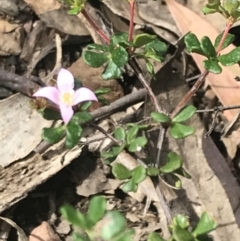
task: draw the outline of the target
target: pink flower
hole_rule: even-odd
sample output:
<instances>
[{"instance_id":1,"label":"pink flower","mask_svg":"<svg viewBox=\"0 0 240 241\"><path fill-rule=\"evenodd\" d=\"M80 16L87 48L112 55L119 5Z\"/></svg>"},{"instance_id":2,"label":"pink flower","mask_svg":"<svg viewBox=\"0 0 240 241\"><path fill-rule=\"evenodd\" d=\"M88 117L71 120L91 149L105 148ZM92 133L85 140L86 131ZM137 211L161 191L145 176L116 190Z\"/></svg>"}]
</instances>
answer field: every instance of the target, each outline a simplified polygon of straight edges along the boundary
<instances>
[{"instance_id":1,"label":"pink flower","mask_svg":"<svg viewBox=\"0 0 240 241\"><path fill-rule=\"evenodd\" d=\"M72 74L67 70L65 69L61 69L58 74L57 81L57 88L55 87L47 86L49 87L44 87L38 90L33 96L38 97L44 97L50 100L54 103L59 106L62 118L65 124L69 122L72 117L74 113L72 106L84 101L98 101L96 96L95 95L90 89L83 87L75 91L73 88L74 86L74 78Z\"/></svg>"}]
</instances>

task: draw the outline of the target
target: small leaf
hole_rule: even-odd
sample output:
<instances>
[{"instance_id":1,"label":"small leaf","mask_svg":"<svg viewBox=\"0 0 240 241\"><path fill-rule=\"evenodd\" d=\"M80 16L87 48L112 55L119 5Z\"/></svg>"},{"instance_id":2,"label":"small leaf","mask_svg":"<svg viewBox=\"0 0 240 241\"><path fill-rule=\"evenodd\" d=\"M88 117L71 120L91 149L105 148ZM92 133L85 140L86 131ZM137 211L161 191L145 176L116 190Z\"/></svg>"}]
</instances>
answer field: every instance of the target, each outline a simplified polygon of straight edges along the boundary
<instances>
[{"instance_id":1,"label":"small leaf","mask_svg":"<svg viewBox=\"0 0 240 241\"><path fill-rule=\"evenodd\" d=\"M77 15L81 12L81 8L78 6L74 6L72 9L68 10L68 14L71 15Z\"/></svg>"},{"instance_id":2,"label":"small leaf","mask_svg":"<svg viewBox=\"0 0 240 241\"><path fill-rule=\"evenodd\" d=\"M126 47L130 45L130 44L128 40L128 34L126 33L116 33L112 36L111 40L111 44L113 47L117 45L120 45Z\"/></svg>"},{"instance_id":3,"label":"small leaf","mask_svg":"<svg viewBox=\"0 0 240 241\"><path fill-rule=\"evenodd\" d=\"M100 88L94 91L94 93L98 96L110 93L111 91L111 89L109 88Z\"/></svg>"},{"instance_id":4,"label":"small leaf","mask_svg":"<svg viewBox=\"0 0 240 241\"><path fill-rule=\"evenodd\" d=\"M164 56L166 52L168 47L167 46L165 43L156 38L155 39L146 45L144 50L145 54L147 52L153 52L153 50L155 54L159 56L159 59L162 63L163 59L163 55Z\"/></svg>"},{"instance_id":5,"label":"small leaf","mask_svg":"<svg viewBox=\"0 0 240 241\"><path fill-rule=\"evenodd\" d=\"M191 233L185 229L184 229L177 225L173 225L173 236L174 240L179 241L195 241L195 239Z\"/></svg>"},{"instance_id":6,"label":"small leaf","mask_svg":"<svg viewBox=\"0 0 240 241\"><path fill-rule=\"evenodd\" d=\"M200 45L203 52L205 56L210 57L208 58L213 58L217 56L217 54L215 49L209 37L208 36L204 36L201 40Z\"/></svg>"},{"instance_id":7,"label":"small leaf","mask_svg":"<svg viewBox=\"0 0 240 241\"><path fill-rule=\"evenodd\" d=\"M138 126L134 126L131 128L130 129L127 133L127 143L130 144L131 144L131 142L135 139L137 134L138 134L139 128Z\"/></svg>"},{"instance_id":8,"label":"small leaf","mask_svg":"<svg viewBox=\"0 0 240 241\"><path fill-rule=\"evenodd\" d=\"M44 109L39 109L38 111L42 116L44 119L49 120L58 120L62 119L61 114L57 111L46 108L42 108Z\"/></svg>"},{"instance_id":9,"label":"small leaf","mask_svg":"<svg viewBox=\"0 0 240 241\"><path fill-rule=\"evenodd\" d=\"M212 14L218 12L218 10L210 8L209 8L206 6L204 6L202 10L203 14L207 15L208 14Z\"/></svg>"},{"instance_id":10,"label":"small leaf","mask_svg":"<svg viewBox=\"0 0 240 241\"><path fill-rule=\"evenodd\" d=\"M90 241L88 236L81 234L77 233L73 233L72 237L73 241Z\"/></svg>"},{"instance_id":11,"label":"small leaf","mask_svg":"<svg viewBox=\"0 0 240 241\"><path fill-rule=\"evenodd\" d=\"M164 173L171 173L175 171L176 170L177 170L182 167L183 163L183 161L182 159L179 155L174 152L170 152L167 157L167 163L159 169Z\"/></svg>"},{"instance_id":12,"label":"small leaf","mask_svg":"<svg viewBox=\"0 0 240 241\"><path fill-rule=\"evenodd\" d=\"M81 125L82 124L84 124L91 121L92 119L92 117L90 113L86 112L77 112L72 118L73 120L77 122Z\"/></svg>"},{"instance_id":13,"label":"small leaf","mask_svg":"<svg viewBox=\"0 0 240 241\"><path fill-rule=\"evenodd\" d=\"M184 177L188 179L192 178L191 177L191 176L182 166L181 168L175 171L175 173Z\"/></svg>"},{"instance_id":14,"label":"small leaf","mask_svg":"<svg viewBox=\"0 0 240 241\"><path fill-rule=\"evenodd\" d=\"M161 237L158 233L154 232L153 232L149 234L147 240L148 241L167 241Z\"/></svg>"},{"instance_id":15,"label":"small leaf","mask_svg":"<svg viewBox=\"0 0 240 241\"><path fill-rule=\"evenodd\" d=\"M90 66L94 68L97 68L101 66L107 61L109 60L108 56L106 54L93 52L94 51L85 50L83 53L83 58L86 63Z\"/></svg>"},{"instance_id":16,"label":"small leaf","mask_svg":"<svg viewBox=\"0 0 240 241\"><path fill-rule=\"evenodd\" d=\"M145 168L141 165L137 167L132 170L132 179L134 183L138 184L143 181L146 177L146 168Z\"/></svg>"},{"instance_id":17,"label":"small leaf","mask_svg":"<svg viewBox=\"0 0 240 241\"><path fill-rule=\"evenodd\" d=\"M162 62L163 61L163 57L162 57L156 53L154 52L156 51L150 51L146 52L144 56L145 56L145 58L154 60L158 62Z\"/></svg>"},{"instance_id":18,"label":"small leaf","mask_svg":"<svg viewBox=\"0 0 240 241\"><path fill-rule=\"evenodd\" d=\"M174 180L174 184L175 188L180 189L182 188L182 183L181 179L177 176L173 174L171 175L173 182Z\"/></svg>"},{"instance_id":19,"label":"small leaf","mask_svg":"<svg viewBox=\"0 0 240 241\"><path fill-rule=\"evenodd\" d=\"M101 155L104 159L114 158L115 157L124 149L125 145L121 145L123 146L116 146L112 147L112 149L108 152L102 152Z\"/></svg>"},{"instance_id":20,"label":"small leaf","mask_svg":"<svg viewBox=\"0 0 240 241\"><path fill-rule=\"evenodd\" d=\"M234 38L235 40L235 35L231 34L227 34L227 35L226 39L225 39L221 49L219 50L222 50L229 46L232 42L233 44ZM222 38L223 34L222 32L221 34L219 34L215 40L214 47L217 48Z\"/></svg>"},{"instance_id":21,"label":"small leaf","mask_svg":"<svg viewBox=\"0 0 240 241\"><path fill-rule=\"evenodd\" d=\"M112 166L112 172L115 177L120 180L122 180L129 179L132 175L131 171L128 170L125 166L120 163L114 163Z\"/></svg>"},{"instance_id":22,"label":"small leaf","mask_svg":"<svg viewBox=\"0 0 240 241\"><path fill-rule=\"evenodd\" d=\"M55 127L57 128L52 127L50 128L43 128L42 133L42 139L50 143L57 143L64 137L65 133L65 127Z\"/></svg>"},{"instance_id":23,"label":"small leaf","mask_svg":"<svg viewBox=\"0 0 240 241\"><path fill-rule=\"evenodd\" d=\"M147 171L147 175L150 176L158 176L160 174L160 170L158 168L150 167L149 167L145 170Z\"/></svg>"},{"instance_id":24,"label":"small leaf","mask_svg":"<svg viewBox=\"0 0 240 241\"><path fill-rule=\"evenodd\" d=\"M116 236L114 237L114 241L131 241L135 239L133 238L135 233L135 230L133 229L129 229L125 230Z\"/></svg>"},{"instance_id":25,"label":"small leaf","mask_svg":"<svg viewBox=\"0 0 240 241\"><path fill-rule=\"evenodd\" d=\"M121 69L111 60L110 60L107 66L102 74L102 78L105 80L113 79L116 78L120 78L122 73L121 74Z\"/></svg>"},{"instance_id":26,"label":"small leaf","mask_svg":"<svg viewBox=\"0 0 240 241\"><path fill-rule=\"evenodd\" d=\"M115 211L109 211L105 216L106 221L102 229L102 231L101 235L103 239L109 240L111 239L118 234L123 230L126 228L127 224L125 219L118 211L114 210Z\"/></svg>"},{"instance_id":27,"label":"small leaf","mask_svg":"<svg viewBox=\"0 0 240 241\"><path fill-rule=\"evenodd\" d=\"M154 67L152 63L148 60L145 60L146 62L147 71L150 73L151 77L155 80L156 77Z\"/></svg>"},{"instance_id":28,"label":"small leaf","mask_svg":"<svg viewBox=\"0 0 240 241\"><path fill-rule=\"evenodd\" d=\"M78 143L82 133L82 128L78 123L77 121L71 120L68 124L66 128L66 139L65 143L67 148L70 149L72 148Z\"/></svg>"},{"instance_id":29,"label":"small leaf","mask_svg":"<svg viewBox=\"0 0 240 241\"><path fill-rule=\"evenodd\" d=\"M122 189L125 193L132 192L136 192L138 188L138 186L131 178L129 181L124 183L121 188L122 188Z\"/></svg>"},{"instance_id":30,"label":"small leaf","mask_svg":"<svg viewBox=\"0 0 240 241\"><path fill-rule=\"evenodd\" d=\"M188 136L193 134L194 132L194 128L189 126L184 125L179 123L174 123L171 128L170 131L171 136L176 139L184 138Z\"/></svg>"},{"instance_id":31,"label":"small leaf","mask_svg":"<svg viewBox=\"0 0 240 241\"><path fill-rule=\"evenodd\" d=\"M102 196L95 196L90 200L88 210L86 217L87 223L88 223L88 227L93 227L98 221L102 219L106 210L106 199Z\"/></svg>"},{"instance_id":32,"label":"small leaf","mask_svg":"<svg viewBox=\"0 0 240 241\"><path fill-rule=\"evenodd\" d=\"M120 46L116 48L111 52L112 61L116 64L116 66L120 68L124 66L127 63L128 59L128 54L126 50L121 46Z\"/></svg>"},{"instance_id":33,"label":"small leaf","mask_svg":"<svg viewBox=\"0 0 240 241\"><path fill-rule=\"evenodd\" d=\"M191 118L195 113L197 109L195 106L191 105L189 105L185 106L173 119L173 122L183 122Z\"/></svg>"},{"instance_id":34,"label":"small leaf","mask_svg":"<svg viewBox=\"0 0 240 241\"><path fill-rule=\"evenodd\" d=\"M122 127L118 127L114 132L114 136L117 140L122 141L124 141L126 137L126 135L125 131Z\"/></svg>"},{"instance_id":35,"label":"small leaf","mask_svg":"<svg viewBox=\"0 0 240 241\"><path fill-rule=\"evenodd\" d=\"M155 121L159 123L169 123L171 122L171 118L168 116L162 113L154 112L153 113L152 111L151 116L153 119Z\"/></svg>"},{"instance_id":36,"label":"small leaf","mask_svg":"<svg viewBox=\"0 0 240 241\"><path fill-rule=\"evenodd\" d=\"M209 233L217 228L217 224L213 216L206 212L203 212L201 216L200 220L195 228L192 233L195 237L205 234Z\"/></svg>"},{"instance_id":37,"label":"small leaf","mask_svg":"<svg viewBox=\"0 0 240 241\"><path fill-rule=\"evenodd\" d=\"M139 34L133 39L133 43L135 48L139 48L149 43L154 40L157 36L144 33L143 34Z\"/></svg>"},{"instance_id":38,"label":"small leaf","mask_svg":"<svg viewBox=\"0 0 240 241\"><path fill-rule=\"evenodd\" d=\"M89 50L95 49L96 50L104 52L109 52L109 46L108 45L104 45L93 43L95 44L88 44L87 47Z\"/></svg>"},{"instance_id":39,"label":"small leaf","mask_svg":"<svg viewBox=\"0 0 240 241\"><path fill-rule=\"evenodd\" d=\"M221 64L225 66L230 66L235 64L239 62L240 62L240 47L236 47L236 48L229 52L229 53L219 56L218 59Z\"/></svg>"},{"instance_id":40,"label":"small leaf","mask_svg":"<svg viewBox=\"0 0 240 241\"><path fill-rule=\"evenodd\" d=\"M69 222L75 226L80 227L85 230L86 228L87 230L87 224L86 219L82 213L74 209L72 206L68 205L65 205L60 208L60 212L65 219Z\"/></svg>"},{"instance_id":41,"label":"small leaf","mask_svg":"<svg viewBox=\"0 0 240 241\"><path fill-rule=\"evenodd\" d=\"M86 101L88 102L81 103L81 111L85 112L89 109L92 104L92 102L90 101Z\"/></svg>"},{"instance_id":42,"label":"small leaf","mask_svg":"<svg viewBox=\"0 0 240 241\"><path fill-rule=\"evenodd\" d=\"M204 55L204 54L201 48L200 43L198 39L195 34L191 33L189 33L184 37L184 41L186 45L186 47L188 51L188 52L192 52L197 53L203 55Z\"/></svg>"},{"instance_id":43,"label":"small leaf","mask_svg":"<svg viewBox=\"0 0 240 241\"><path fill-rule=\"evenodd\" d=\"M175 223L183 229L185 229L189 227L189 221L187 217L183 215L179 214L175 217L174 218L174 223Z\"/></svg>"},{"instance_id":44,"label":"small leaf","mask_svg":"<svg viewBox=\"0 0 240 241\"><path fill-rule=\"evenodd\" d=\"M147 143L147 139L144 137L138 137L132 141L129 146L128 149L131 152L136 152L141 150L143 146L144 147Z\"/></svg>"},{"instance_id":45,"label":"small leaf","mask_svg":"<svg viewBox=\"0 0 240 241\"><path fill-rule=\"evenodd\" d=\"M204 60L203 63L204 68L210 72L216 74L220 74L222 71L222 69L217 60Z\"/></svg>"}]
</instances>

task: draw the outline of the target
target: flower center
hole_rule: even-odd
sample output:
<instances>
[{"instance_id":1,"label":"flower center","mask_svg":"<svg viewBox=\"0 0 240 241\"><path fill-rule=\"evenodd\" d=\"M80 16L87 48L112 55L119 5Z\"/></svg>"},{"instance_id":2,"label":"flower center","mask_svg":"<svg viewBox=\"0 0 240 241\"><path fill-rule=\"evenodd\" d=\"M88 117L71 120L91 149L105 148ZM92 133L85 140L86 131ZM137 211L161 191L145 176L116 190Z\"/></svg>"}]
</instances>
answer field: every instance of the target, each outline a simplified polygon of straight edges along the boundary
<instances>
[{"instance_id":1,"label":"flower center","mask_svg":"<svg viewBox=\"0 0 240 241\"><path fill-rule=\"evenodd\" d=\"M70 92L66 92L62 93L60 98L62 103L63 103L68 106L72 106L73 105L74 95L74 91L68 91Z\"/></svg>"}]
</instances>

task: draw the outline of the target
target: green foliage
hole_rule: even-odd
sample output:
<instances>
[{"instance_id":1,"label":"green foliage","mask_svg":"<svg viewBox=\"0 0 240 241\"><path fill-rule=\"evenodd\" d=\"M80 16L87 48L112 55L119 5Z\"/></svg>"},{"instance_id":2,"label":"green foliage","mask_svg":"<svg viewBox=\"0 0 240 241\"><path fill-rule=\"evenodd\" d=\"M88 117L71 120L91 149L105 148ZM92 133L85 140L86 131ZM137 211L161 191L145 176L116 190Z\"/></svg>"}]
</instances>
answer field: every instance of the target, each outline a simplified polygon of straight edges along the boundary
<instances>
[{"instance_id":1,"label":"green foliage","mask_svg":"<svg viewBox=\"0 0 240 241\"><path fill-rule=\"evenodd\" d=\"M65 133L65 127L52 127L50 128L43 128L42 133L42 139L48 142L53 144L56 143L57 143L64 137Z\"/></svg>"},{"instance_id":2,"label":"green foliage","mask_svg":"<svg viewBox=\"0 0 240 241\"><path fill-rule=\"evenodd\" d=\"M72 148L78 143L82 133L82 128L79 124L77 120L74 119L70 121L66 127L66 139L65 143L67 148L70 149Z\"/></svg>"},{"instance_id":3,"label":"green foliage","mask_svg":"<svg viewBox=\"0 0 240 241\"><path fill-rule=\"evenodd\" d=\"M167 163L163 166L160 168L161 172L166 173L171 173L177 170L182 167L183 161L181 157L174 152L170 152L167 157Z\"/></svg>"},{"instance_id":4,"label":"green foliage","mask_svg":"<svg viewBox=\"0 0 240 241\"><path fill-rule=\"evenodd\" d=\"M59 112L57 111L46 108L41 108L43 109L39 109L38 111L42 116L44 119L49 120L58 120L62 119L62 118Z\"/></svg>"},{"instance_id":5,"label":"green foliage","mask_svg":"<svg viewBox=\"0 0 240 241\"><path fill-rule=\"evenodd\" d=\"M86 2L88 1L86 0L60 0L60 2L62 2L66 4L70 9L69 11L68 9L68 14L72 15L76 15L80 13L84 7Z\"/></svg>"},{"instance_id":6,"label":"green foliage","mask_svg":"<svg viewBox=\"0 0 240 241\"><path fill-rule=\"evenodd\" d=\"M155 121L159 123L169 123L171 122L171 118L168 116L164 114L156 112L152 112L151 115L151 116L153 119Z\"/></svg>"}]
</instances>

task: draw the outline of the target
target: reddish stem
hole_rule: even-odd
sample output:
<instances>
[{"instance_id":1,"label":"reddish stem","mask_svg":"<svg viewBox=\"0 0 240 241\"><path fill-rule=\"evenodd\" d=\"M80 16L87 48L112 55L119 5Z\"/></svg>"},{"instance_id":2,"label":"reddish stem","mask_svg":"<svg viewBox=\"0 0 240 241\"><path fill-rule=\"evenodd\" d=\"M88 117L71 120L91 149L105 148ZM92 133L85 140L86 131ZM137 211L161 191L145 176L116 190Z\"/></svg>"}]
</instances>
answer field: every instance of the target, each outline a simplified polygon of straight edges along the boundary
<instances>
[{"instance_id":1,"label":"reddish stem","mask_svg":"<svg viewBox=\"0 0 240 241\"><path fill-rule=\"evenodd\" d=\"M133 38L134 26L134 16L135 4L135 0L131 0L129 1L130 7L130 18L129 33L129 42L132 42Z\"/></svg>"},{"instance_id":2,"label":"reddish stem","mask_svg":"<svg viewBox=\"0 0 240 241\"><path fill-rule=\"evenodd\" d=\"M100 29L94 21L89 15L85 9L83 8L81 12L86 19L91 25L101 38L108 44L110 44L110 40L108 36Z\"/></svg>"},{"instance_id":3,"label":"reddish stem","mask_svg":"<svg viewBox=\"0 0 240 241\"><path fill-rule=\"evenodd\" d=\"M209 71L205 70L201 75L194 85L180 102L174 110L171 115L172 118L177 115L182 108L183 108L196 92L202 84L209 73ZM227 23L227 25L220 41L218 46L216 50L218 56L221 50L228 33L233 24L233 23L230 18L230 20Z\"/></svg>"}]
</instances>

